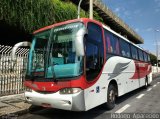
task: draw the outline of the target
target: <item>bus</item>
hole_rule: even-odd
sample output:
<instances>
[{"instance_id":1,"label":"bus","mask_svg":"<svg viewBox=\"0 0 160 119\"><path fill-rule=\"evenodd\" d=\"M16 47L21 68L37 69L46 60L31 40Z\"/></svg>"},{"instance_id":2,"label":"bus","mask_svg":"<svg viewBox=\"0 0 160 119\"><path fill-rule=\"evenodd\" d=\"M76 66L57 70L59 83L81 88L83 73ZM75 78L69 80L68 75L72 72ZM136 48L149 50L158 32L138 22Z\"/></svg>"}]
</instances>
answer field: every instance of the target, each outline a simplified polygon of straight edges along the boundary
<instances>
[{"instance_id":1,"label":"bus","mask_svg":"<svg viewBox=\"0 0 160 119\"><path fill-rule=\"evenodd\" d=\"M81 18L58 23L39 29L33 33L33 38L29 54L27 67L27 71L24 83L27 89L25 92L25 98L27 102L33 105L45 107L52 108L75 111L86 111L103 104L107 109L113 109L115 105L116 98L141 87L147 87L151 83L152 79L150 58L149 53L144 50L126 38L112 30L112 29L97 21L86 18Z\"/></svg>"}]
</instances>

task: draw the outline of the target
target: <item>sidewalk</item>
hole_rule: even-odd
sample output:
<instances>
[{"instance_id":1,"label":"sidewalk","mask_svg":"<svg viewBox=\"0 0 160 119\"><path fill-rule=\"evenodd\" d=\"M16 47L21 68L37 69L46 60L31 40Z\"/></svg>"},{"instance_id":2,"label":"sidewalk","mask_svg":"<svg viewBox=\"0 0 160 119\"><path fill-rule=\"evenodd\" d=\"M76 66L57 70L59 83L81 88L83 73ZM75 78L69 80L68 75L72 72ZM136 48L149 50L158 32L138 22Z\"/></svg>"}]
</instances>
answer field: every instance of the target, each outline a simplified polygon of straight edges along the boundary
<instances>
[{"instance_id":1,"label":"sidewalk","mask_svg":"<svg viewBox=\"0 0 160 119\"><path fill-rule=\"evenodd\" d=\"M3 119L4 115L12 114L16 115L28 112L28 110L31 105L27 103L25 103L24 94L18 94L14 95L4 96L0 97L0 118L2 117Z\"/></svg>"}]
</instances>

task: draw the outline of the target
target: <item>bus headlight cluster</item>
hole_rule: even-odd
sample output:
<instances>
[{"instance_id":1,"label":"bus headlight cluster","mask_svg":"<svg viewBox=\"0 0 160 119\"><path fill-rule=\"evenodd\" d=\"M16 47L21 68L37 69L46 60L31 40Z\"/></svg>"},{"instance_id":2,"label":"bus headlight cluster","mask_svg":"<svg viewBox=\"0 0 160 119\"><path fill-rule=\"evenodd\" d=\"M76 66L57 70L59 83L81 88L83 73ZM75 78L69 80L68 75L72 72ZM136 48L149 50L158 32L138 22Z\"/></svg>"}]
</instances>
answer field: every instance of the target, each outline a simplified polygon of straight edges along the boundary
<instances>
[{"instance_id":1,"label":"bus headlight cluster","mask_svg":"<svg viewBox=\"0 0 160 119\"><path fill-rule=\"evenodd\" d=\"M60 94L74 94L79 92L83 89L79 88L65 88L60 90Z\"/></svg>"}]
</instances>

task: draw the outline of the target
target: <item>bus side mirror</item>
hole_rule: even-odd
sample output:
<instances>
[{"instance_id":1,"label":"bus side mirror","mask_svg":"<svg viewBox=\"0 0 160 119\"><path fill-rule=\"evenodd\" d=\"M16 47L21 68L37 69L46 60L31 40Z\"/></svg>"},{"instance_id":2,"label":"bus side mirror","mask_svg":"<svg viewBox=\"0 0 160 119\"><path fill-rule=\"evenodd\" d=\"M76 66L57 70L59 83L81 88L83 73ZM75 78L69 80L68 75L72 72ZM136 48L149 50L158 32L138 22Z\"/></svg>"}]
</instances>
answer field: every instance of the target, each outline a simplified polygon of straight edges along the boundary
<instances>
[{"instance_id":1,"label":"bus side mirror","mask_svg":"<svg viewBox=\"0 0 160 119\"><path fill-rule=\"evenodd\" d=\"M86 35L86 30L85 29L81 29L77 32L75 42L76 55L79 56L84 56L85 52L84 54L84 40L83 42L84 38L85 33Z\"/></svg>"},{"instance_id":2,"label":"bus side mirror","mask_svg":"<svg viewBox=\"0 0 160 119\"><path fill-rule=\"evenodd\" d=\"M16 52L18 48L23 47L30 47L31 46L31 42L25 41L24 42L20 42L14 45L13 49L12 47L11 57L12 61L15 61L16 59Z\"/></svg>"},{"instance_id":3,"label":"bus side mirror","mask_svg":"<svg viewBox=\"0 0 160 119\"><path fill-rule=\"evenodd\" d=\"M14 68L16 61L16 52L18 48L23 47L31 47L31 42L23 41L25 42L20 42L14 45L14 47L12 49L11 56L11 60L13 63L12 62L13 66L12 64L12 70Z\"/></svg>"}]
</instances>

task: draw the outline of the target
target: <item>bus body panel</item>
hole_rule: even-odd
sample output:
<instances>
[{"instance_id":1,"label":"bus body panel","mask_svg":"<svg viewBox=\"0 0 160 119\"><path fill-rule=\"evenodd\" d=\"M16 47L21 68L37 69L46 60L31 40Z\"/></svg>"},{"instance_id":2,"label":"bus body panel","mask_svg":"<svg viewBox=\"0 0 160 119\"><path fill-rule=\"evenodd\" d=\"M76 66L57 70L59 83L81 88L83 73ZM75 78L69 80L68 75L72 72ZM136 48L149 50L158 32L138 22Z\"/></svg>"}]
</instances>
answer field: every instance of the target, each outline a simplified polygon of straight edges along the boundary
<instances>
[{"instance_id":1,"label":"bus body panel","mask_svg":"<svg viewBox=\"0 0 160 119\"><path fill-rule=\"evenodd\" d=\"M118 86L118 96L121 96L127 93L145 85L145 80L146 76L139 78L138 71L136 68L136 63L139 63L131 59L125 58L118 56L113 56L107 60L105 64L101 75L97 82L89 88L85 89L84 93L85 97L86 110L88 110L99 105L104 103L107 102L107 92L110 81L114 80L117 82ZM133 78L134 74L138 76ZM146 69L143 73L147 71ZM147 63L143 63L141 64L145 64ZM150 75L150 72L149 74L146 75Z\"/></svg>"},{"instance_id":2,"label":"bus body panel","mask_svg":"<svg viewBox=\"0 0 160 119\"><path fill-rule=\"evenodd\" d=\"M61 95L60 96L58 92L51 94L44 94L33 91L31 92L25 92L25 96L27 101L32 104L34 105L43 106L43 104L47 104L51 106L49 107L55 108L67 110L71 110L72 107L73 106L68 103L69 100L71 104L72 102L72 96L70 95L65 95L67 96Z\"/></svg>"},{"instance_id":3,"label":"bus body panel","mask_svg":"<svg viewBox=\"0 0 160 119\"><path fill-rule=\"evenodd\" d=\"M135 64L134 60L129 59L117 56L113 56L107 60L104 66L102 73L96 83L85 89L84 88L84 93L82 93L79 95L76 94L72 95L61 95L60 96L59 91L55 93L51 94L41 94L34 91L32 93L28 92L25 93L25 97L29 97L31 98L27 101L35 105L42 105L42 103L51 104L52 107L55 108L67 110L78 111L86 111L104 103L107 102L107 92L110 81L114 80L117 82L118 86L118 96L121 96L127 93L140 87L145 85L144 83L140 85L140 81L145 79L145 77L138 79L131 79L136 72ZM67 101L70 101L74 106L67 104Z\"/></svg>"},{"instance_id":4,"label":"bus body panel","mask_svg":"<svg viewBox=\"0 0 160 119\"><path fill-rule=\"evenodd\" d=\"M44 94L33 91L31 92L27 92L26 90L25 94L26 100L27 102L32 104L35 105L42 106L46 106L47 104L48 108L54 108L66 110L79 111L83 111L87 110L85 108L84 95L84 91L82 90L81 92L74 94L67 94L63 95L59 94L59 91L55 93L48 94Z\"/></svg>"},{"instance_id":5,"label":"bus body panel","mask_svg":"<svg viewBox=\"0 0 160 119\"><path fill-rule=\"evenodd\" d=\"M85 92L85 100L86 108L87 110L104 103L107 102L107 91L109 83L111 80L115 80L117 82L118 86L118 96L124 95L125 94L140 87L140 83L139 81L144 79L145 78L138 79L138 76L137 79L131 79L136 72L135 64L134 60L129 59L117 56L113 56L107 60L105 64L101 75L97 82L92 86L86 89ZM143 86L145 85L143 84L142 84ZM100 100L99 98L100 96Z\"/></svg>"},{"instance_id":6,"label":"bus body panel","mask_svg":"<svg viewBox=\"0 0 160 119\"><path fill-rule=\"evenodd\" d=\"M102 74L95 84L90 87L86 89L85 88L84 94L85 102L86 110L88 110L97 106L106 102L107 100L107 89L109 81L107 80L106 75L107 74L103 74L102 72Z\"/></svg>"},{"instance_id":7,"label":"bus body panel","mask_svg":"<svg viewBox=\"0 0 160 119\"><path fill-rule=\"evenodd\" d=\"M112 56L114 57L109 58L106 64L106 66L104 72L105 73L107 74L107 80L111 80L112 79L116 80L116 81L118 85L118 94L121 95L122 95L136 88L137 88L138 82L138 80L129 79L135 74L135 64L133 60L117 56ZM132 84L134 83L136 87L131 86L131 84Z\"/></svg>"}]
</instances>

